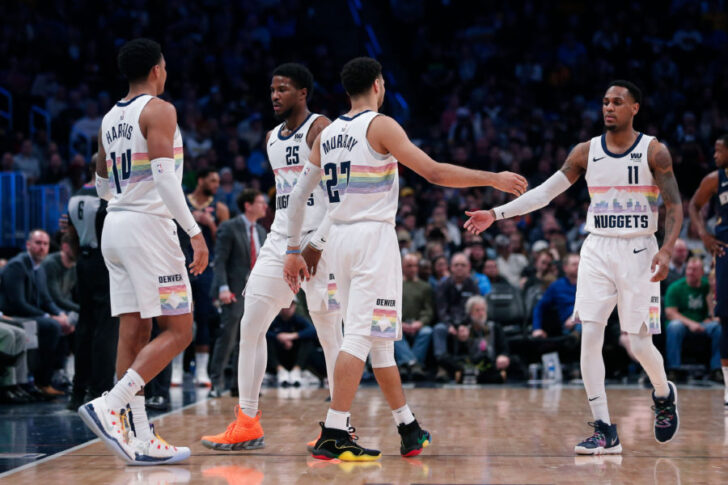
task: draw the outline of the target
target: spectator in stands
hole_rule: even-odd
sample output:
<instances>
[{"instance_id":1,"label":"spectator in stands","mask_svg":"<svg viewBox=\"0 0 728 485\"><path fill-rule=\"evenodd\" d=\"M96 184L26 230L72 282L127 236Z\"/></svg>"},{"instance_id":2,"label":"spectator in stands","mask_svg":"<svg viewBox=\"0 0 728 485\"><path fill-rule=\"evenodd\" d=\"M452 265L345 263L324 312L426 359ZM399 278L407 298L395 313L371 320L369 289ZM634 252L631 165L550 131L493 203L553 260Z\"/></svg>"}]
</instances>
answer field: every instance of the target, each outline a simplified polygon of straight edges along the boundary
<instances>
[{"instance_id":1,"label":"spectator in stands","mask_svg":"<svg viewBox=\"0 0 728 485\"><path fill-rule=\"evenodd\" d=\"M523 333L524 309L520 290L516 287L512 286L508 281L499 274L499 270L497 262L493 259L488 259L484 264L484 273L489 279L491 283L491 292L486 296L488 315L488 319L498 322L504 329L509 337L518 335Z\"/></svg>"},{"instance_id":2,"label":"spectator in stands","mask_svg":"<svg viewBox=\"0 0 728 485\"><path fill-rule=\"evenodd\" d=\"M41 264L48 254L50 238L43 229L35 229L29 233L26 243L26 251L19 254L10 260L3 271L0 285L2 289L2 311L7 315L14 317L31 317L37 322L39 346L38 353L40 357L31 365L36 385L46 394L53 396L63 395L63 392L51 386L51 379L54 369L62 369L64 357L58 348L61 337L74 331L67 316L51 299L48 289L45 271Z\"/></svg>"},{"instance_id":3,"label":"spectator in stands","mask_svg":"<svg viewBox=\"0 0 728 485\"><path fill-rule=\"evenodd\" d=\"M57 306L69 316L69 322L75 325L78 319L79 305L74 299L74 295L77 281L77 277L75 268L76 264L76 256L70 242L69 237L64 236L61 241L61 246L60 250L46 257L41 264L46 274L48 290L52 300Z\"/></svg>"},{"instance_id":4,"label":"spectator in stands","mask_svg":"<svg viewBox=\"0 0 728 485\"><path fill-rule=\"evenodd\" d=\"M707 297L710 291L708 280L704 277L703 262L699 257L692 256L688 259L684 277L676 281L669 286L665 298L665 313L668 319L666 341L666 365L670 380L681 378L680 367L682 360L682 345L686 336L690 334L699 334L706 335L710 340L710 359L709 368L712 379L723 383L723 378L720 361L720 343L721 327L719 322L709 318L709 311Z\"/></svg>"},{"instance_id":5,"label":"spectator in stands","mask_svg":"<svg viewBox=\"0 0 728 485\"><path fill-rule=\"evenodd\" d=\"M425 377L424 368L425 362L432 338L432 325L434 321L433 294L431 286L418 278L419 256L413 253L405 255L402 259L403 282L402 303L402 327L403 337L394 344L395 358L399 367L405 378L420 379Z\"/></svg>"},{"instance_id":6,"label":"spectator in stands","mask_svg":"<svg viewBox=\"0 0 728 485\"><path fill-rule=\"evenodd\" d=\"M13 166L14 170L22 172L31 184L40 178L41 172L41 161L33 152L33 147L30 138L22 141L21 152L14 157L14 162Z\"/></svg>"},{"instance_id":7,"label":"spectator in stands","mask_svg":"<svg viewBox=\"0 0 728 485\"><path fill-rule=\"evenodd\" d=\"M239 337L239 328L244 309L244 300L241 295L258 253L266 238L265 230L256 222L266 214L267 204L262 194L254 189L247 189L238 194L237 205L242 214L220 224L217 233L217 239L214 251L214 277L213 288L217 290L218 298L221 304L220 329L211 358L210 375L212 383L211 397L218 397L226 389L224 373ZM232 383L237 387L237 352L234 352Z\"/></svg>"},{"instance_id":8,"label":"spectator in stands","mask_svg":"<svg viewBox=\"0 0 728 485\"><path fill-rule=\"evenodd\" d=\"M236 202L237 197L245 188L243 184L239 181L234 179L232 171L229 167L224 167L219 171L220 181L220 186L217 192L216 197L217 200L223 203L229 208L230 208L231 216L238 214Z\"/></svg>"},{"instance_id":9,"label":"spectator in stands","mask_svg":"<svg viewBox=\"0 0 728 485\"><path fill-rule=\"evenodd\" d=\"M576 292L576 286L580 256L572 253L566 256L563 267L564 275L549 286L533 310L533 337L542 338L549 336L565 335L575 332L580 332L582 326L575 319L573 314ZM556 320L548 321L547 312L555 315Z\"/></svg>"},{"instance_id":10,"label":"spectator in stands","mask_svg":"<svg viewBox=\"0 0 728 485\"><path fill-rule=\"evenodd\" d=\"M528 265L528 259L522 254L513 252L513 243L519 241L518 237L513 239L500 233L495 239L497 258L498 272L504 278L514 287L520 288L520 280L522 272Z\"/></svg>"},{"instance_id":11,"label":"spectator in stands","mask_svg":"<svg viewBox=\"0 0 728 485\"><path fill-rule=\"evenodd\" d=\"M504 332L499 324L487 319L488 310L485 298L476 294L468 299L465 306L468 318L464 323L458 326L456 334L450 340L447 354L442 358L443 365L450 373L457 383L462 383L465 372L475 374L478 383L503 383L509 378L523 379L523 373L517 358L509 356L508 343Z\"/></svg>"},{"instance_id":12,"label":"spectator in stands","mask_svg":"<svg viewBox=\"0 0 728 485\"><path fill-rule=\"evenodd\" d=\"M448 267L448 258L444 255L439 255L432 260L432 274L428 281L436 292L439 285L448 278L450 277L450 273Z\"/></svg>"},{"instance_id":13,"label":"spectator in stands","mask_svg":"<svg viewBox=\"0 0 728 485\"><path fill-rule=\"evenodd\" d=\"M5 152L2 156L0 163L0 171L5 172L11 172L15 170L15 163L13 155L9 152Z\"/></svg>"},{"instance_id":14,"label":"spectator in stands","mask_svg":"<svg viewBox=\"0 0 728 485\"><path fill-rule=\"evenodd\" d=\"M669 286L674 282L685 276L686 270L686 263L689 256L689 252L686 243L683 239L677 239L674 248L670 262L668 275L664 280L660 282L662 295L664 296Z\"/></svg>"},{"instance_id":15,"label":"spectator in stands","mask_svg":"<svg viewBox=\"0 0 728 485\"><path fill-rule=\"evenodd\" d=\"M483 295L487 295L491 290L491 284L489 279L481 271L484 265L486 254L484 244L481 238L478 237L466 243L464 252L469 259L471 264L472 272L472 278L477 282L480 294Z\"/></svg>"},{"instance_id":16,"label":"spectator in stands","mask_svg":"<svg viewBox=\"0 0 728 485\"><path fill-rule=\"evenodd\" d=\"M418 266L418 277L420 280L429 283L434 292L434 288L432 284L430 284L430 280L432 276L432 262L426 258L423 257L419 259Z\"/></svg>"},{"instance_id":17,"label":"spectator in stands","mask_svg":"<svg viewBox=\"0 0 728 485\"><path fill-rule=\"evenodd\" d=\"M98 102L95 100L89 100L86 103L84 116L79 119L73 124L72 131L81 134L92 143L96 141L102 121L102 117L100 116Z\"/></svg>"},{"instance_id":18,"label":"spectator in stands","mask_svg":"<svg viewBox=\"0 0 728 485\"><path fill-rule=\"evenodd\" d=\"M266 334L268 350L268 371L276 370L278 386L292 386L299 387L301 383L301 370L307 367L315 345L316 333L313 324L296 314L296 300L294 299L290 306L282 310L274 320Z\"/></svg>"},{"instance_id":19,"label":"spectator in stands","mask_svg":"<svg viewBox=\"0 0 728 485\"><path fill-rule=\"evenodd\" d=\"M433 350L435 358L439 361L445 353L447 349L448 334L457 335L457 326L466 321L467 315L465 308L466 301L472 296L479 294L479 289L476 282L470 276L470 261L464 253L457 253L452 256L451 263L451 275L438 284L435 294L437 323L433 330Z\"/></svg>"}]
</instances>

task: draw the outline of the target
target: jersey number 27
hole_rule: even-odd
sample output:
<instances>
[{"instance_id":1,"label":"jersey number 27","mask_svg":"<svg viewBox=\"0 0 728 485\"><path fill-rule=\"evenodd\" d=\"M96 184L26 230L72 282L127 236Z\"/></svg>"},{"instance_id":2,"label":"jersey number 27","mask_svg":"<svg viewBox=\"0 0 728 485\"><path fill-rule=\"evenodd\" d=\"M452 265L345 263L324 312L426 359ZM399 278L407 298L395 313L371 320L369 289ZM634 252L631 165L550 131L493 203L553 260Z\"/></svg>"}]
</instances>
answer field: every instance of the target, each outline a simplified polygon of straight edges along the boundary
<instances>
[{"instance_id":1,"label":"jersey number 27","mask_svg":"<svg viewBox=\"0 0 728 485\"><path fill-rule=\"evenodd\" d=\"M326 185L327 192L330 203L336 203L340 202L340 197L338 188L339 184L339 175L343 180L344 176L346 181L342 183L344 190L347 185L348 187L350 172L350 161L345 161L340 163L340 170L337 170L337 163L329 163L323 166L325 176L327 176Z\"/></svg>"}]
</instances>

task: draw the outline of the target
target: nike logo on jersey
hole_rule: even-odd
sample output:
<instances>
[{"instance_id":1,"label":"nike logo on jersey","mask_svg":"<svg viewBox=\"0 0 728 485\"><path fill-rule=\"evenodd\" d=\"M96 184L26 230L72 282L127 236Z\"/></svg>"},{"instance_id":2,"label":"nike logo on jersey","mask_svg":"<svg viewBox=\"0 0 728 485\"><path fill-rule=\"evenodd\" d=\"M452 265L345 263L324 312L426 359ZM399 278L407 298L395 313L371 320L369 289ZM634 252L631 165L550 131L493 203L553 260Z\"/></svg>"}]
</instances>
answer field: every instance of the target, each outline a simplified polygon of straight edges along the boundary
<instances>
[{"instance_id":1,"label":"nike logo on jersey","mask_svg":"<svg viewBox=\"0 0 728 485\"><path fill-rule=\"evenodd\" d=\"M274 145L277 140L274 140L270 142L268 146L270 146Z\"/></svg>"},{"instance_id":2,"label":"nike logo on jersey","mask_svg":"<svg viewBox=\"0 0 728 485\"><path fill-rule=\"evenodd\" d=\"M641 252L646 250L648 248L643 248L639 250L635 249L633 249L633 254L637 254Z\"/></svg>"},{"instance_id":3,"label":"nike logo on jersey","mask_svg":"<svg viewBox=\"0 0 728 485\"><path fill-rule=\"evenodd\" d=\"M728 181L724 182L722 182L721 185L721 187L726 187L724 186L728 185Z\"/></svg>"},{"instance_id":4,"label":"nike logo on jersey","mask_svg":"<svg viewBox=\"0 0 728 485\"><path fill-rule=\"evenodd\" d=\"M604 156L602 157L598 157L600 158L594 157L593 158L593 162L596 162L606 157Z\"/></svg>"}]
</instances>

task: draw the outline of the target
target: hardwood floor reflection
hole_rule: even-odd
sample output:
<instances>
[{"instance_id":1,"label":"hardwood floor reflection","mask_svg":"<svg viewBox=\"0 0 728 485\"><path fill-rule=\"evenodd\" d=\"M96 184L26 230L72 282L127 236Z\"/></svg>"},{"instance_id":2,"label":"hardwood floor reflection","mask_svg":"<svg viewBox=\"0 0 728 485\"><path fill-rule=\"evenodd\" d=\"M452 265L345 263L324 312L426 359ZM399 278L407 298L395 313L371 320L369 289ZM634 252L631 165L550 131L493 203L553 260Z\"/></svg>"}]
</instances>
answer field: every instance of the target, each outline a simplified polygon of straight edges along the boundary
<instances>
[{"instance_id":1,"label":"hardwood floor reflection","mask_svg":"<svg viewBox=\"0 0 728 485\"><path fill-rule=\"evenodd\" d=\"M207 401L155 421L163 436L173 444L191 445L193 455L185 465L143 468L126 467L98 442L4 478L2 483L39 483L43 484L110 483L114 484L171 483L256 484L269 483L479 483L661 483L728 483L728 414L723 408L721 389L679 389L681 425L678 436L670 444L658 445L653 436L650 391L633 388L608 388L612 420L617 423L624 454L615 456L583 457L573 455L573 445L590 434L588 408L582 388L553 388L545 389L505 388L467 388L407 389L408 400L420 423L433 434L433 444L418 458L404 459L399 456L399 439L389 410L378 388L363 388L358 394L351 418L364 447L379 447L384 455L380 462L358 464L313 460L306 452L305 443L316 436L327 407L325 390L266 390L261 400L262 422L266 435L266 448L250 452L216 453L199 445L200 435L223 431L231 419L235 400L228 398Z\"/></svg>"}]
</instances>

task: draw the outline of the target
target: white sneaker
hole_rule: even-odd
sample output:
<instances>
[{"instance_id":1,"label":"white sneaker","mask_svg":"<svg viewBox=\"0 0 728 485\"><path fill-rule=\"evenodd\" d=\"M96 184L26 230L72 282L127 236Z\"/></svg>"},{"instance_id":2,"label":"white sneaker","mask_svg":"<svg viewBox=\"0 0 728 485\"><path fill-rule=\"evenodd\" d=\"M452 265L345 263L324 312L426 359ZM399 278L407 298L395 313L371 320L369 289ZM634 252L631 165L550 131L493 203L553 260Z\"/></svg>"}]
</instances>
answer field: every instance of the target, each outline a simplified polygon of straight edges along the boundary
<instances>
[{"instance_id":1,"label":"white sneaker","mask_svg":"<svg viewBox=\"0 0 728 485\"><path fill-rule=\"evenodd\" d=\"M279 387L286 387L290 385L291 384L290 379L290 375L289 373L286 369L282 368L277 371L277 383Z\"/></svg>"},{"instance_id":2,"label":"white sneaker","mask_svg":"<svg viewBox=\"0 0 728 485\"><path fill-rule=\"evenodd\" d=\"M176 387L182 386L184 373L183 368L183 354L181 353L173 359L172 363L172 367L171 386Z\"/></svg>"},{"instance_id":3,"label":"white sneaker","mask_svg":"<svg viewBox=\"0 0 728 485\"><path fill-rule=\"evenodd\" d=\"M295 387L301 387L302 381L301 370L296 367L291 370L289 377L289 380L291 384Z\"/></svg>"},{"instance_id":4,"label":"white sneaker","mask_svg":"<svg viewBox=\"0 0 728 485\"><path fill-rule=\"evenodd\" d=\"M163 439L156 432L153 425L149 425L154 438L150 440L142 440L136 437L134 433L129 433L129 445L133 452L134 459L128 463L132 465L139 465L143 466L169 464L175 463L189 458L191 450L187 447L176 447L168 443Z\"/></svg>"},{"instance_id":5,"label":"white sneaker","mask_svg":"<svg viewBox=\"0 0 728 485\"><path fill-rule=\"evenodd\" d=\"M78 413L84 422L105 444L113 453L126 462L129 463L133 461L134 452L129 445L129 436L132 435L126 408L118 410L114 410L109 407L106 401L107 391L102 396L87 403L78 408Z\"/></svg>"},{"instance_id":6,"label":"white sneaker","mask_svg":"<svg viewBox=\"0 0 728 485\"><path fill-rule=\"evenodd\" d=\"M195 369L196 371L195 382L198 387L212 387L212 384L208 374L207 368L209 360L209 353L205 352L197 352L195 359Z\"/></svg>"}]
</instances>

